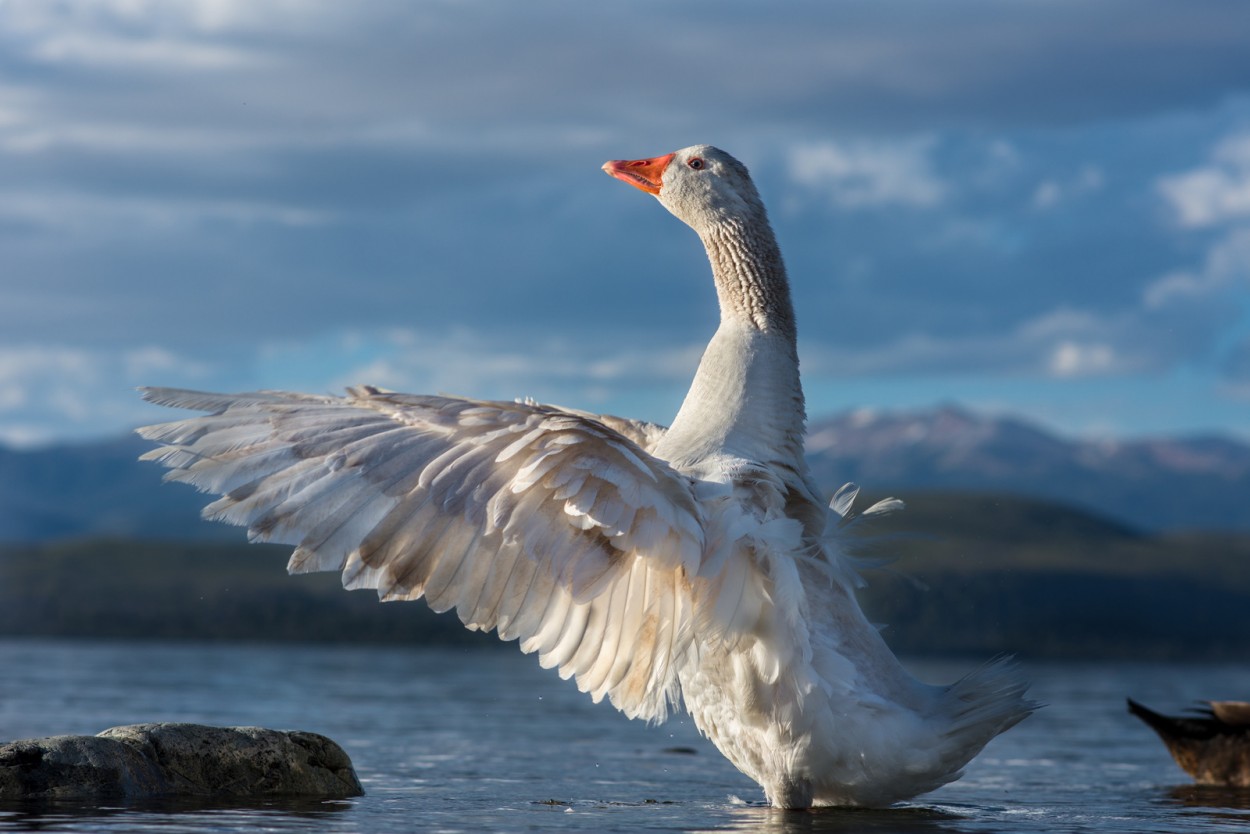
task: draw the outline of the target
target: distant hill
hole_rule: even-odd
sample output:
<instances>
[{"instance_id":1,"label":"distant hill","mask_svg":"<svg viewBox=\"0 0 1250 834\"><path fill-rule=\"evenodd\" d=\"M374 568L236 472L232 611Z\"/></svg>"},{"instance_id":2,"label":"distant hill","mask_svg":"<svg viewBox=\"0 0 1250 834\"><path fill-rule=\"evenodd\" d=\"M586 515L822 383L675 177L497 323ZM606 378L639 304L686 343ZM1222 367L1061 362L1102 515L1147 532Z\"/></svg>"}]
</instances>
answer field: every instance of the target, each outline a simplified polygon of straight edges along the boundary
<instances>
[{"instance_id":1,"label":"distant hill","mask_svg":"<svg viewBox=\"0 0 1250 834\"><path fill-rule=\"evenodd\" d=\"M436 615L424 604L381 604L373 591L344 592L339 577L329 573L288 576L284 568L291 548L277 545L143 540L101 539L26 545L0 545L0 636L156 640L240 640L274 642L420 643L461 644L483 643L482 636L467 631L453 615Z\"/></svg>"},{"instance_id":2,"label":"distant hill","mask_svg":"<svg viewBox=\"0 0 1250 834\"><path fill-rule=\"evenodd\" d=\"M809 461L817 482L827 486L851 480L873 490L906 493L917 490L965 490L1033 496L1083 508L1145 530L1194 529L1250 530L1250 445L1225 437L1162 438L1118 441L1094 441L1064 438L1016 418L979 415L953 406L934 410L896 413L856 411L813 422L808 435Z\"/></svg>"},{"instance_id":3,"label":"distant hill","mask_svg":"<svg viewBox=\"0 0 1250 834\"><path fill-rule=\"evenodd\" d=\"M956 490L1038 497L1085 509L1136 528L1152 531L1187 529L1250 530L1250 446L1227 438L1210 437L1098 442L1062 438L1018 419L980 415L952 407L908 413L849 412L812 423L809 432L809 458L817 483L830 492L849 480L876 492L891 491L906 499L917 491ZM198 511L209 499L182 485L161 485L161 468L136 461L150 445L134 436L23 452L0 447L0 542L40 542L92 536L241 541L241 531L200 520Z\"/></svg>"},{"instance_id":4,"label":"distant hill","mask_svg":"<svg viewBox=\"0 0 1250 834\"><path fill-rule=\"evenodd\" d=\"M1144 659L1250 658L1250 533L1177 532L1147 535L1108 519L1044 501L994 494L942 492L912 494L905 510L871 523L859 546L867 565L880 558L885 564L863 571L868 584L861 595L870 618L888 625L886 636L897 651L917 654L1018 652L1037 657L1110 657Z\"/></svg>"},{"instance_id":5,"label":"distant hill","mask_svg":"<svg viewBox=\"0 0 1250 834\"><path fill-rule=\"evenodd\" d=\"M1202 659L1247 662L1250 651L1250 534L1141 534L1116 523L1061 506L1002 495L918 493L906 511L851 527L868 583L861 596L870 619L889 625L883 634L896 651L913 656L964 655L985 658L1004 651L1036 658ZM98 540L0 547L0 636L432 643L496 646L497 639L467 632L452 613L434 616L423 603L378 603L375 592L343 592L336 574L285 576L289 547L231 543Z\"/></svg>"},{"instance_id":6,"label":"distant hill","mask_svg":"<svg viewBox=\"0 0 1250 834\"><path fill-rule=\"evenodd\" d=\"M153 445L133 435L100 442L62 445L37 450L17 451L0 447L0 542L32 542L95 536L177 539L240 539L239 531L201 520L199 513L207 498L190 488L162 484L163 469L152 464L139 462L137 457Z\"/></svg>"}]
</instances>

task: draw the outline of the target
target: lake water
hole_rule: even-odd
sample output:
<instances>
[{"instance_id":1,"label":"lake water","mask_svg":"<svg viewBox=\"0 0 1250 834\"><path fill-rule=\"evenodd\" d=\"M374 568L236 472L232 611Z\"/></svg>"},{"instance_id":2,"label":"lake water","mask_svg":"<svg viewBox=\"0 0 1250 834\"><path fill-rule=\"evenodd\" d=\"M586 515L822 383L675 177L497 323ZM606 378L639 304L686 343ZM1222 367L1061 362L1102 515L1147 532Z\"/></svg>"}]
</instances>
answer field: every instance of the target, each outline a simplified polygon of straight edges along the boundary
<instances>
[{"instance_id":1,"label":"lake water","mask_svg":"<svg viewBox=\"0 0 1250 834\"><path fill-rule=\"evenodd\" d=\"M368 794L334 803L286 802L224 805L0 809L0 831L173 832L512 832L517 831L1169 832L1250 831L1250 792L1197 789L1173 763L1153 733L1125 713L1125 695L1169 711L1203 698L1250 699L1250 666L1134 664L1026 664L1035 696L1050 706L989 745L960 781L897 808L881 811L779 812L763 807L760 789L738 773L681 717L657 728L626 720L606 704L597 705L528 658L507 650L0 641L0 739L95 733L111 726L155 720L310 730L334 738L349 752ZM921 678L950 680L975 664L914 663Z\"/></svg>"}]
</instances>

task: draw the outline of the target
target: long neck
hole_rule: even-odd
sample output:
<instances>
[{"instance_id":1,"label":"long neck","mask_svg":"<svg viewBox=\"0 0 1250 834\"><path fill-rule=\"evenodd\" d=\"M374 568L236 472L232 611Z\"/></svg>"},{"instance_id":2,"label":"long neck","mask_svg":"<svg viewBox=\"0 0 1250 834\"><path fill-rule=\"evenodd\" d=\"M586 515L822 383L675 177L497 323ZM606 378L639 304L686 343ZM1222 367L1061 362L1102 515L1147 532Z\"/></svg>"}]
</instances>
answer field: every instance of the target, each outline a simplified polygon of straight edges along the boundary
<instances>
[{"instance_id":1,"label":"long neck","mask_svg":"<svg viewBox=\"0 0 1250 834\"><path fill-rule=\"evenodd\" d=\"M716 225L701 235L711 264L721 310L722 324L731 320L748 324L763 332L785 336L793 346L796 337L795 320L785 268L772 230L765 217L762 222L746 223L739 220L728 220Z\"/></svg>"},{"instance_id":2,"label":"long neck","mask_svg":"<svg viewBox=\"0 0 1250 834\"><path fill-rule=\"evenodd\" d=\"M782 463L801 468L804 403L799 377L794 313L781 254L765 216L753 222L725 221L701 233L712 269L721 311L721 324L706 350L682 407L657 452L676 462L692 463L722 452L766 463Z\"/></svg>"}]
</instances>

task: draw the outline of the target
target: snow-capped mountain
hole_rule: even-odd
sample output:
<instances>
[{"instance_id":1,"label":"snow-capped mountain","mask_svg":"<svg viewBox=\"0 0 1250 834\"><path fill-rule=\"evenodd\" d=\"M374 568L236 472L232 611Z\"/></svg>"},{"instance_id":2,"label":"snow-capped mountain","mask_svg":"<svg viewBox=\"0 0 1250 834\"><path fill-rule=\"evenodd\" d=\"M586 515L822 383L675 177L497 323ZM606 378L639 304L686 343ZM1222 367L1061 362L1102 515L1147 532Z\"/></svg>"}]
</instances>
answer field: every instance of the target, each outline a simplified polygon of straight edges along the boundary
<instances>
[{"instance_id":1,"label":"snow-capped mountain","mask_svg":"<svg viewBox=\"0 0 1250 834\"><path fill-rule=\"evenodd\" d=\"M1147 530L1186 528L1250 529L1250 445L1228 438L1211 436L1113 440L1090 440L1062 437L1020 419L979 414L953 406L910 412L851 411L812 423L809 430L809 460L818 483L826 486L853 480L867 490L905 493L907 489L957 489L984 492L1003 491L1049 499L1095 511Z\"/></svg>"},{"instance_id":2,"label":"snow-capped mountain","mask_svg":"<svg viewBox=\"0 0 1250 834\"><path fill-rule=\"evenodd\" d=\"M809 431L809 459L817 482L828 492L851 480L871 494L889 492L905 499L909 491L960 490L1015 493L1070 504L1146 531L1192 528L1250 530L1250 446L1230 438L1210 437L1093 441L1060 437L1017 418L984 415L953 407L911 412L853 411L812 422ZM133 436L88 444L63 445L29 452L0 448L0 542L37 541L92 536L243 540L243 531L199 520L198 511L209 499L181 485L161 485L161 469L136 459L149 445Z\"/></svg>"}]
</instances>

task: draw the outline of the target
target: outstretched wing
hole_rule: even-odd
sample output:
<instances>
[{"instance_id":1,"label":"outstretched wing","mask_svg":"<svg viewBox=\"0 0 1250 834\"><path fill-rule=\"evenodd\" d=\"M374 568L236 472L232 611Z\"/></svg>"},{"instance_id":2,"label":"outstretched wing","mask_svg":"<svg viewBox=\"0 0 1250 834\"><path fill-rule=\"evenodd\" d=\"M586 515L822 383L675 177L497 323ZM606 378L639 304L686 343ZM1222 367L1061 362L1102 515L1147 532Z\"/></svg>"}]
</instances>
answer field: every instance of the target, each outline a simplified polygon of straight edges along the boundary
<instances>
[{"instance_id":1,"label":"outstretched wing","mask_svg":"<svg viewBox=\"0 0 1250 834\"><path fill-rule=\"evenodd\" d=\"M425 598L437 612L454 608L469 629L496 630L568 677L597 701L605 695L629 716L660 720L677 694L675 662L690 641L690 578L697 575L703 551L703 529L690 483L632 441L592 418L541 405L405 395L360 387L341 397L269 392L223 395L168 389L144 389L145 400L209 413L140 430L141 436L164 445L143 456L171 468L166 477L223 496L205 508L204 516L248 527L250 539L296 544L288 568L292 573L341 570L345 588L376 588L382 600Z\"/></svg>"},{"instance_id":2,"label":"outstretched wing","mask_svg":"<svg viewBox=\"0 0 1250 834\"><path fill-rule=\"evenodd\" d=\"M592 420L612 430L633 442L645 451L651 452L667 431L667 427L660 424L633 419L566 408L561 407L563 411Z\"/></svg>"}]
</instances>

